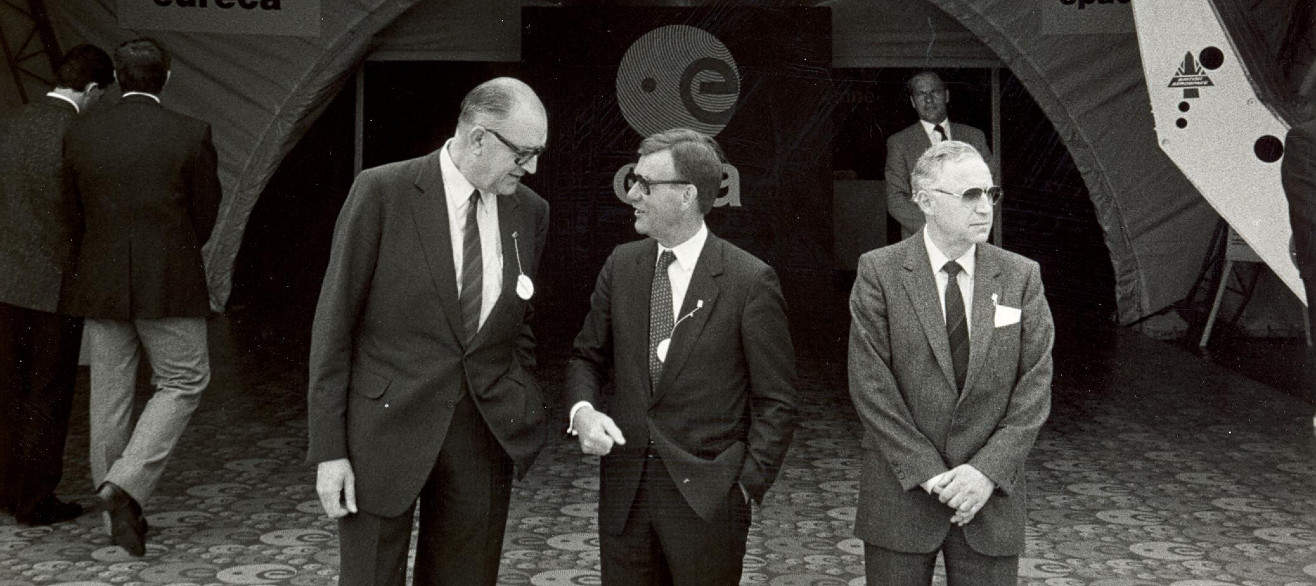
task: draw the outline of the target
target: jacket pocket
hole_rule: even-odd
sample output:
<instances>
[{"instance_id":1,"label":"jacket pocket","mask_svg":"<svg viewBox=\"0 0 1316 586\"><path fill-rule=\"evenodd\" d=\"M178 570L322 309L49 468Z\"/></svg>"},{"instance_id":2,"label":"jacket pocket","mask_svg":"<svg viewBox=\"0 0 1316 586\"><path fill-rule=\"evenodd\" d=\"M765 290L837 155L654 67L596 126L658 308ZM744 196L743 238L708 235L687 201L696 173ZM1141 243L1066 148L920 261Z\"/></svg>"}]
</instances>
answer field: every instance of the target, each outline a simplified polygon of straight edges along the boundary
<instances>
[{"instance_id":1,"label":"jacket pocket","mask_svg":"<svg viewBox=\"0 0 1316 586\"><path fill-rule=\"evenodd\" d=\"M389 386L391 381L388 379L361 368L354 368L351 377L349 385L350 389L354 392L370 399L378 399L383 395Z\"/></svg>"}]
</instances>

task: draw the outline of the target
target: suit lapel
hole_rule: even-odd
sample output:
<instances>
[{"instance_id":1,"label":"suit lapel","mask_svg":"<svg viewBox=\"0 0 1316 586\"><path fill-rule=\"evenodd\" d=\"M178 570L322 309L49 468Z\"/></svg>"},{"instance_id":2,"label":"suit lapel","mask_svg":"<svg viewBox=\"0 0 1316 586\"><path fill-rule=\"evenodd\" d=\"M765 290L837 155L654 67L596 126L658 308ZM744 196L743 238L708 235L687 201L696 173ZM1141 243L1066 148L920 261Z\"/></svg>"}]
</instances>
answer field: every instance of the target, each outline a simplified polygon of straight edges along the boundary
<instances>
[{"instance_id":1,"label":"suit lapel","mask_svg":"<svg viewBox=\"0 0 1316 586\"><path fill-rule=\"evenodd\" d=\"M669 346L669 353L659 383L652 395L656 400L682 369L711 314L720 290L715 279L723 270L723 241L710 233L697 261L677 318L689 316L675 327ZM704 304L697 310L700 301Z\"/></svg>"},{"instance_id":2,"label":"suit lapel","mask_svg":"<svg viewBox=\"0 0 1316 586\"><path fill-rule=\"evenodd\" d=\"M921 231L917 232L911 239L904 263L903 284L911 300L930 346L948 384L953 390L956 386L945 320L941 311L941 303L937 296L938 288L928 259L928 255Z\"/></svg>"},{"instance_id":3,"label":"suit lapel","mask_svg":"<svg viewBox=\"0 0 1316 586\"><path fill-rule=\"evenodd\" d=\"M439 162L439 150L423 160L415 182L417 191L410 200L412 204L412 217L417 229L418 237L434 285L437 291L442 311L454 336L465 347L464 337L461 333L461 321L457 299L456 275L453 260L446 197Z\"/></svg>"},{"instance_id":4,"label":"suit lapel","mask_svg":"<svg viewBox=\"0 0 1316 586\"><path fill-rule=\"evenodd\" d=\"M972 329L970 343L970 353L965 383L961 398L972 389L977 375L982 370L995 327L995 305L992 300L991 295L1000 293L997 281L1000 272L995 253L984 245L978 245L976 254L973 299Z\"/></svg>"},{"instance_id":5,"label":"suit lapel","mask_svg":"<svg viewBox=\"0 0 1316 586\"><path fill-rule=\"evenodd\" d=\"M625 332L642 332L638 346L641 350L645 387L651 398L654 390L648 374L649 354L652 350L649 346L649 325L651 317L650 295L657 258L657 242L649 239L642 248L642 252L636 256L627 274L619 274L615 299L636 299L635 311L619 316L624 322L619 325L619 330Z\"/></svg>"}]
</instances>

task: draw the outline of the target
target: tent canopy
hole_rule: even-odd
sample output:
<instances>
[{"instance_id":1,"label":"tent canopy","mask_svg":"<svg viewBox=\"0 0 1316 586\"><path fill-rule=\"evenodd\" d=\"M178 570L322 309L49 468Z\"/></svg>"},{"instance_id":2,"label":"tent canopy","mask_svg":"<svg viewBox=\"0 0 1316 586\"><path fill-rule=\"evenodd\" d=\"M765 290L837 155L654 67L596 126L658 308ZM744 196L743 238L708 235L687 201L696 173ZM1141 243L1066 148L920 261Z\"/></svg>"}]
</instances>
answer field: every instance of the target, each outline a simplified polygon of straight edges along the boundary
<instances>
[{"instance_id":1,"label":"tent canopy","mask_svg":"<svg viewBox=\"0 0 1316 586\"><path fill-rule=\"evenodd\" d=\"M938 0L918 3L831 0L800 3L831 8L834 67L1007 67L1019 78L1056 128L1082 174L1096 209L1115 273L1119 321L1129 324L1179 300L1192 286L1217 217L1169 159L1157 147L1128 4L1091 4L1080 22L1065 3L1023 3L1000 0ZM108 48L141 33L161 39L174 55L174 74L163 98L170 107L213 123L224 195L219 224L205 252L215 305L222 308L229 294L233 266L251 210L282 159L366 58L519 62L522 6L559 5L546 2L487 2L475 0L321 0L321 33L315 37L130 30L120 27L113 0L52 3L52 13L63 47L86 41Z\"/></svg>"}]
</instances>

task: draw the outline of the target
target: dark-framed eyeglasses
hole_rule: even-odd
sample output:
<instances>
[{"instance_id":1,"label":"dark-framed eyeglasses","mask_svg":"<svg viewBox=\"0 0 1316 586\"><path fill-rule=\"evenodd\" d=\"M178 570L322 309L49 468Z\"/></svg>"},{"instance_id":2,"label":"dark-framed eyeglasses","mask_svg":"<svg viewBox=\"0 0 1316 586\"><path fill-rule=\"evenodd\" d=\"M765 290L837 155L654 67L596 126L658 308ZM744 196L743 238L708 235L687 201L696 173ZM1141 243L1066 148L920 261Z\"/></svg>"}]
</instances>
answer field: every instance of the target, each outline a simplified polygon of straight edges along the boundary
<instances>
[{"instance_id":1,"label":"dark-framed eyeglasses","mask_svg":"<svg viewBox=\"0 0 1316 586\"><path fill-rule=\"evenodd\" d=\"M935 188L928 188L931 190L950 195L956 195L960 197L962 202L967 205L976 204L985 195L990 204L995 205L999 203L1003 197L1003 189L999 186L991 186L987 188L972 187L965 190L961 193L957 194L953 192Z\"/></svg>"},{"instance_id":2,"label":"dark-framed eyeglasses","mask_svg":"<svg viewBox=\"0 0 1316 586\"><path fill-rule=\"evenodd\" d=\"M519 166L523 166L533 159L543 154L547 148L541 147L528 148L517 145L506 138L493 129L484 128L491 134L504 144L514 155L514 162Z\"/></svg>"},{"instance_id":3,"label":"dark-framed eyeglasses","mask_svg":"<svg viewBox=\"0 0 1316 586\"><path fill-rule=\"evenodd\" d=\"M628 191L634 186L638 184L642 193L647 196L651 194L652 186L659 185L693 185L693 183L685 180L651 180L633 172L628 172L624 180L624 187Z\"/></svg>"}]
</instances>

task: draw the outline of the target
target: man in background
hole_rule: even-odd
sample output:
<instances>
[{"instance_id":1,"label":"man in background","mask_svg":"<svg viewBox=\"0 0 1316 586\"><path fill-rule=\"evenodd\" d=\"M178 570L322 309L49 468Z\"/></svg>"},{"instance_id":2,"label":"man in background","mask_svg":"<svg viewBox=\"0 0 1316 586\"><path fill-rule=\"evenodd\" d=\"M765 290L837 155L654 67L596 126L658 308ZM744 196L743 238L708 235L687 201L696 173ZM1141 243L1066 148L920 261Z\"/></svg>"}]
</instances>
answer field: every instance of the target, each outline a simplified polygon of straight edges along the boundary
<instances>
[{"instance_id":1,"label":"man in background","mask_svg":"<svg viewBox=\"0 0 1316 586\"><path fill-rule=\"evenodd\" d=\"M492 585L496 584L514 471L523 476L546 440L544 401L533 376L535 339L527 322L532 314L533 281L548 230L549 204L520 181L535 170L547 141L547 116L541 100L527 84L512 78L495 78L472 89L463 100L454 136L438 149L420 157L365 170L356 179L338 218L312 330L308 396L309 462L317 465L316 489L326 515L338 520L342 585L405 583L414 511L420 510L413 579L416 584Z\"/></svg>"},{"instance_id":2,"label":"man in background","mask_svg":"<svg viewBox=\"0 0 1316 586\"><path fill-rule=\"evenodd\" d=\"M120 44L114 55L116 77L123 93L118 104L78 120L70 129L65 140L66 173L83 210L84 222L76 271L69 294L69 312L86 317L90 356L90 460L93 480L104 510L108 513L113 541L134 556L144 555L146 526L141 507L152 493L210 378L206 318L211 307L200 250L215 225L221 195L216 156L208 123L162 108L159 96L170 74L170 57L163 47L151 38L140 38ZM134 427L131 421L138 363L144 347L151 367L154 392Z\"/></svg>"},{"instance_id":3,"label":"man in background","mask_svg":"<svg viewBox=\"0 0 1316 586\"><path fill-rule=\"evenodd\" d=\"M723 173L722 153L712 138L687 128L653 134L642 142L634 171L627 179L627 200L635 209L635 229L648 238L617 246L601 270L568 368L569 432L578 434L583 453L601 455L599 521L602 581L606 584L739 584L751 516L751 501L761 501L779 471L793 433L797 399L794 383L794 356L781 290L774 270L759 259L710 233L704 220L718 195Z\"/></svg>"},{"instance_id":4,"label":"man in background","mask_svg":"<svg viewBox=\"0 0 1316 586\"><path fill-rule=\"evenodd\" d=\"M63 140L66 129L77 116L91 108L114 81L113 64L104 50L84 43L68 51L57 69L55 89L0 120L0 509L12 513L21 525L44 525L75 518L83 511L79 504L60 501L54 494L62 475L64 449L72 403L83 324L82 319L62 313L60 303L74 259L74 240L80 221L76 199L63 185Z\"/></svg>"},{"instance_id":5,"label":"man in background","mask_svg":"<svg viewBox=\"0 0 1316 586\"><path fill-rule=\"evenodd\" d=\"M1312 335L1316 336L1316 119L1293 127L1288 132L1285 143L1285 151L1281 166L1281 179L1288 203L1292 232L1293 256L1305 288L1308 323ZM1311 376L1316 376L1316 350L1309 348L1307 369Z\"/></svg>"},{"instance_id":6,"label":"man in background","mask_svg":"<svg viewBox=\"0 0 1316 586\"><path fill-rule=\"evenodd\" d=\"M855 535L864 541L867 584L926 586L931 583L938 551L944 556L948 584L1011 585L1017 582L1018 558L1025 546L1025 459L1049 413L1054 330L1037 263L986 243L1001 192L982 157L967 143L947 140L930 148L917 161L912 176L914 199L925 218L925 227L911 238L861 255L850 303L852 317L848 366L851 397L864 427L863 448Z\"/></svg>"},{"instance_id":7,"label":"man in background","mask_svg":"<svg viewBox=\"0 0 1316 586\"><path fill-rule=\"evenodd\" d=\"M911 104L920 118L918 122L888 137L885 167L885 184L888 215L900 223L900 239L908 238L923 226L924 218L918 206L911 198L910 175L918 157L932 145L947 140L956 140L970 144L992 165L991 153L982 131L970 125L949 122L947 107L950 97L948 90L937 72L923 71L911 77L906 85ZM993 168L993 175L999 182L999 172Z\"/></svg>"}]
</instances>

